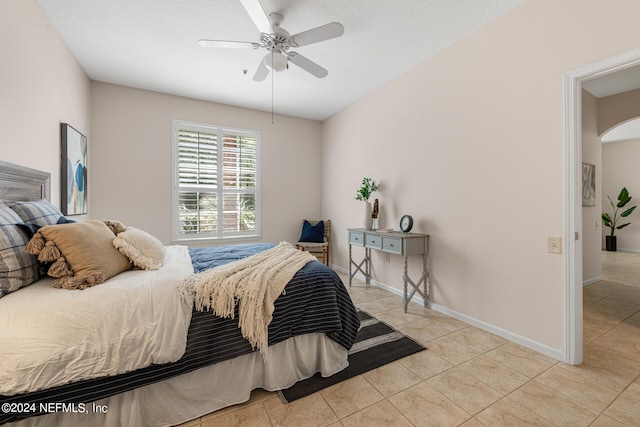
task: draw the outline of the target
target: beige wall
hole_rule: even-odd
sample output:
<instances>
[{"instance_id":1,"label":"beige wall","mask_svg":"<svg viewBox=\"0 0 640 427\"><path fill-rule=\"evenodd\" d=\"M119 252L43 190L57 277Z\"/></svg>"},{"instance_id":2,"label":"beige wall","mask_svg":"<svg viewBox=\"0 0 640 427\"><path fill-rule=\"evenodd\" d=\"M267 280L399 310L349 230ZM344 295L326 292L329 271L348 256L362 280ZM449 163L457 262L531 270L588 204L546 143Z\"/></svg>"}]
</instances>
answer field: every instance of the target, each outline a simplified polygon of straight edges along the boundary
<instances>
[{"instance_id":1,"label":"beige wall","mask_svg":"<svg viewBox=\"0 0 640 427\"><path fill-rule=\"evenodd\" d=\"M638 46L640 28L636 22L640 7L636 0L617 1L615 6L601 0L531 0L324 122L323 129L323 212L335 222L334 263L347 268L347 245L345 227L360 226L363 206L352 198L362 176L370 176L382 182L385 190L378 195L383 208L382 226L395 226L403 213L412 214L417 224L415 231L431 233L431 278L433 302L440 308L525 340L531 346L559 357L564 351L565 295L564 255L547 254L547 236L564 236L563 75L567 72ZM375 280L401 289L401 260L376 256L373 261Z\"/></svg>"},{"instance_id":2,"label":"beige wall","mask_svg":"<svg viewBox=\"0 0 640 427\"><path fill-rule=\"evenodd\" d=\"M603 210L612 213L607 194L615 201L622 187L626 186L633 196L639 194L640 187L635 184L639 178L635 162L640 156L640 144L630 141L602 144L600 138L603 133L629 120L640 116L640 89L601 98L597 98L583 90L582 117L583 121L582 134L583 139L582 148L583 161L596 165L596 207L583 207L583 282L588 285L602 278L601 258L602 250L605 246L605 236L610 233L610 228L602 226L601 214ZM621 231L617 231L619 250L640 251L640 226L633 220L639 216L637 212L628 219L633 224Z\"/></svg>"},{"instance_id":3,"label":"beige wall","mask_svg":"<svg viewBox=\"0 0 640 427\"><path fill-rule=\"evenodd\" d=\"M632 91L600 98L598 102L598 130L600 136L617 125L634 118L640 117L640 89Z\"/></svg>"},{"instance_id":4,"label":"beige wall","mask_svg":"<svg viewBox=\"0 0 640 427\"><path fill-rule=\"evenodd\" d=\"M602 222L601 218L602 208L602 146L597 128L598 118L598 99L583 89L582 94L582 162L595 165L596 174L596 203L594 207L582 207L583 239L583 282L588 284L602 279L601 257L602 249Z\"/></svg>"},{"instance_id":5,"label":"beige wall","mask_svg":"<svg viewBox=\"0 0 640 427\"><path fill-rule=\"evenodd\" d=\"M603 206L604 210L612 214L613 210L606 196L609 195L616 202L621 188L626 187L633 199L625 209L640 204L640 169L637 164L640 157L640 140L632 140L602 144L603 180L602 188ZM616 231L618 250L640 252L640 207L627 218L623 218L619 224L630 222L631 224L623 229ZM604 241L604 236L610 234L610 228L603 228L602 238Z\"/></svg>"},{"instance_id":6,"label":"beige wall","mask_svg":"<svg viewBox=\"0 0 640 427\"><path fill-rule=\"evenodd\" d=\"M622 187L626 187L634 199L629 208L640 201L640 175L638 171L637 161L640 157L640 141L636 140L602 144L603 171L602 180L602 206L605 211L612 213L612 209L606 195L610 195L615 202ZM631 119L640 117L640 90L635 90L598 99L597 105L598 119L598 130L600 135L609 130ZM631 225L622 230L616 231L619 250L640 251L640 210L632 214L628 219ZM602 228L601 234L602 246L604 248L604 236L610 233L610 228Z\"/></svg>"},{"instance_id":7,"label":"beige wall","mask_svg":"<svg viewBox=\"0 0 640 427\"><path fill-rule=\"evenodd\" d=\"M90 83L85 73L34 0L1 0L0 5L0 136L0 160L46 171L52 173L51 190L51 200L55 205L60 205L60 122L67 122L89 138L91 151L90 106Z\"/></svg>"},{"instance_id":8,"label":"beige wall","mask_svg":"<svg viewBox=\"0 0 640 427\"><path fill-rule=\"evenodd\" d=\"M276 115L274 125L270 113L262 112L102 83L92 82L92 137L90 191L99 196L91 200L91 217L102 219L114 218L152 233L167 245L171 242L171 212L172 162L171 127L174 119L261 131L262 216L262 240L268 242L297 241L303 218L318 218L321 212L321 124L315 121Z\"/></svg>"}]
</instances>

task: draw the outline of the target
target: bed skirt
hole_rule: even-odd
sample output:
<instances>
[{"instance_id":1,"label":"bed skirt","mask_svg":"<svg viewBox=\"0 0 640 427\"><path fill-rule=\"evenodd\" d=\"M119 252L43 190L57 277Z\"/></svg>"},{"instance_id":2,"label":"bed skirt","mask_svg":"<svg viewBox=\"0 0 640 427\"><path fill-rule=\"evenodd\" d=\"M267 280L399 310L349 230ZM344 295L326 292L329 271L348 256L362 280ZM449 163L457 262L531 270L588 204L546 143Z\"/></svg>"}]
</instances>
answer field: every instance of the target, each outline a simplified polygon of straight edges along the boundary
<instances>
[{"instance_id":1,"label":"bed skirt","mask_svg":"<svg viewBox=\"0 0 640 427\"><path fill-rule=\"evenodd\" d=\"M59 412L28 418L6 425L19 427L60 425L84 427L88 425L110 427L128 425L156 427L177 425L228 406L247 401L252 390L258 388L273 391L289 387L299 380L307 378L318 372L323 376L330 376L348 366L346 349L320 332L297 336L269 347L268 359L264 361L261 353L255 352L199 369L185 374L86 404L85 413ZM103 407L107 413L98 413Z\"/></svg>"}]
</instances>

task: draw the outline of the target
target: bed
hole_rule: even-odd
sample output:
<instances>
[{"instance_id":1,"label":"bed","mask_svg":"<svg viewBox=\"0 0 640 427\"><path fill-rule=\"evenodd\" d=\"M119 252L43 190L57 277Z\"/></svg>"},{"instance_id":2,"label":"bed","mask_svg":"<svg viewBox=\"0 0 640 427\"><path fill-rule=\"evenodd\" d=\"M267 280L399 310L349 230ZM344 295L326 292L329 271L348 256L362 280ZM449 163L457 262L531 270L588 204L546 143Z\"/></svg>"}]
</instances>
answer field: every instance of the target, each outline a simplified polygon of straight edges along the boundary
<instances>
[{"instance_id":1,"label":"bed","mask_svg":"<svg viewBox=\"0 0 640 427\"><path fill-rule=\"evenodd\" d=\"M0 308L0 424L21 426L54 425L76 426L95 425L109 426L132 425L167 426L181 423L225 407L248 400L253 389L279 390L318 373L329 376L347 367L347 352L354 340L359 324L357 313L342 282L334 272L314 259L295 272L275 301L268 329L268 345L257 346L243 337L245 331L238 327L238 306L233 308L234 318L218 317L205 308L198 309L179 287L192 278L219 271L278 249L283 245L260 243L197 248L171 246L164 248L163 263L158 269L127 269L104 279L104 283L82 289L94 276L82 282L44 277L18 289L8 281L1 290ZM34 206L42 228L27 224L29 244L39 232L51 242L54 238L44 232L77 229L78 225L60 224L59 212L45 201L49 198L49 174L0 161L0 224L4 237L16 231L11 222L12 210ZM32 266L33 256L20 261L26 270L42 269L41 263ZM85 226L105 227L100 221L85 221ZM55 241L70 263L64 242ZM65 257L58 254L48 268Z\"/></svg>"}]
</instances>

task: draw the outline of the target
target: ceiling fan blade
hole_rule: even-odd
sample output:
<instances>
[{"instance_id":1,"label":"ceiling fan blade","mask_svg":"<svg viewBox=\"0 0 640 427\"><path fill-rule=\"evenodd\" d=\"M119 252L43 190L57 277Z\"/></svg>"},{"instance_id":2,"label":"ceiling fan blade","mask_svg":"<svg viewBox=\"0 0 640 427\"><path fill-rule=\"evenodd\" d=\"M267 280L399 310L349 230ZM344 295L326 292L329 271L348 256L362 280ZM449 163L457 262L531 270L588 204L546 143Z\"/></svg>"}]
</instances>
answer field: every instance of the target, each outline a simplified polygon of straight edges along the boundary
<instances>
[{"instance_id":1,"label":"ceiling fan blade","mask_svg":"<svg viewBox=\"0 0 640 427\"><path fill-rule=\"evenodd\" d=\"M344 29L343 25L337 22L334 22L327 24L304 31L300 33L293 35L292 38L296 46L303 46L322 41L338 37L344 35Z\"/></svg>"},{"instance_id":2,"label":"ceiling fan blade","mask_svg":"<svg viewBox=\"0 0 640 427\"><path fill-rule=\"evenodd\" d=\"M270 34L274 32L271 23L268 16L265 12L259 0L240 0L245 9L259 31L262 33Z\"/></svg>"},{"instance_id":3,"label":"ceiling fan blade","mask_svg":"<svg viewBox=\"0 0 640 427\"><path fill-rule=\"evenodd\" d=\"M312 61L302 55L295 52L289 52L286 57L294 64L313 75L319 78L323 78L328 75L328 71L324 68Z\"/></svg>"},{"instance_id":4,"label":"ceiling fan blade","mask_svg":"<svg viewBox=\"0 0 640 427\"><path fill-rule=\"evenodd\" d=\"M264 81L268 75L269 71L269 70L264 63L264 61L260 61L260 62L259 66L254 75L253 80L256 81Z\"/></svg>"},{"instance_id":5,"label":"ceiling fan blade","mask_svg":"<svg viewBox=\"0 0 640 427\"><path fill-rule=\"evenodd\" d=\"M260 47L258 43L239 41L212 40L202 39L198 42L201 47L227 48L246 49L256 49Z\"/></svg>"}]
</instances>

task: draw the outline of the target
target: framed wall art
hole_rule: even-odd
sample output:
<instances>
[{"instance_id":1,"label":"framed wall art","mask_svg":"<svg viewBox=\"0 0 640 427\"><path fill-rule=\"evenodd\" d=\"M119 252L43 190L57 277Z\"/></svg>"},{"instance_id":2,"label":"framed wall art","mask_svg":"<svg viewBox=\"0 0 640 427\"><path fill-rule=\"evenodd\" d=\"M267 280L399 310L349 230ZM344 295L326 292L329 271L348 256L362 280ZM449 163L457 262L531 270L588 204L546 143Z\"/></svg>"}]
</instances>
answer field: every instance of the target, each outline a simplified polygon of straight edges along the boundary
<instances>
[{"instance_id":1,"label":"framed wall art","mask_svg":"<svg viewBox=\"0 0 640 427\"><path fill-rule=\"evenodd\" d=\"M64 215L79 215L87 213L87 138L71 126L65 123L61 123L61 210Z\"/></svg>"},{"instance_id":2,"label":"framed wall art","mask_svg":"<svg viewBox=\"0 0 640 427\"><path fill-rule=\"evenodd\" d=\"M596 193L595 182L596 178L595 173L595 165L584 163L582 165L582 206L587 207L591 207L595 206L596 202Z\"/></svg>"}]
</instances>

